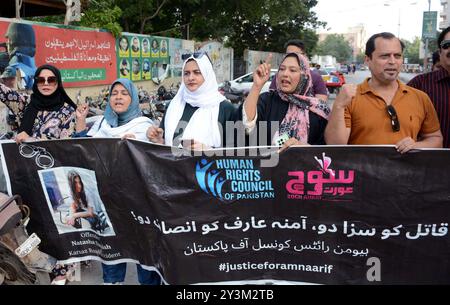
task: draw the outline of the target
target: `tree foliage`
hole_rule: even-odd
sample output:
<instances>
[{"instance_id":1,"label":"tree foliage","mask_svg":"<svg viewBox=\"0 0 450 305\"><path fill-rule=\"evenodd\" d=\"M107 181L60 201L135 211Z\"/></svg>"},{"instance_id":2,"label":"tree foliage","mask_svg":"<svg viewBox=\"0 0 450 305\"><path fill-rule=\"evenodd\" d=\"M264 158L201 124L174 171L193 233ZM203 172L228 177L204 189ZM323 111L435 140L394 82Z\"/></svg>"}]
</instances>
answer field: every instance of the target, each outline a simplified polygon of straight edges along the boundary
<instances>
[{"instance_id":1,"label":"tree foliage","mask_svg":"<svg viewBox=\"0 0 450 305\"><path fill-rule=\"evenodd\" d=\"M89 9L84 10L82 16L80 23L81 26L100 28L105 29L111 32L115 37L119 36L122 31L122 28L120 24L120 17L122 14L122 10L118 6L114 4L115 0L91 0L89 3Z\"/></svg>"},{"instance_id":2,"label":"tree foliage","mask_svg":"<svg viewBox=\"0 0 450 305\"><path fill-rule=\"evenodd\" d=\"M249 1L231 0L88 0L82 0L82 11L84 15L81 21L82 26L105 28L117 35L121 28L127 32L148 34L196 40L201 41L210 39L223 42L228 46L234 48L235 56L240 57L245 49L267 51L284 52L284 43L290 39L300 39L304 40L308 53L312 54L317 44L317 36L314 29L327 24L318 20L312 8L317 5L318 0L255 0Z\"/></svg>"},{"instance_id":3,"label":"tree foliage","mask_svg":"<svg viewBox=\"0 0 450 305\"><path fill-rule=\"evenodd\" d=\"M330 55L336 58L338 62L346 62L351 60L352 52L352 48L348 42L345 39L343 35L331 34L326 37L326 39L318 44L317 54L322 55Z\"/></svg>"},{"instance_id":4,"label":"tree foliage","mask_svg":"<svg viewBox=\"0 0 450 305\"><path fill-rule=\"evenodd\" d=\"M420 45L421 41L419 37L416 37L413 42L405 41L407 40L402 40L405 45L404 54L404 58L406 59L407 58L408 63L411 64L420 64L421 62L420 58L419 57L420 49Z\"/></svg>"}]
</instances>

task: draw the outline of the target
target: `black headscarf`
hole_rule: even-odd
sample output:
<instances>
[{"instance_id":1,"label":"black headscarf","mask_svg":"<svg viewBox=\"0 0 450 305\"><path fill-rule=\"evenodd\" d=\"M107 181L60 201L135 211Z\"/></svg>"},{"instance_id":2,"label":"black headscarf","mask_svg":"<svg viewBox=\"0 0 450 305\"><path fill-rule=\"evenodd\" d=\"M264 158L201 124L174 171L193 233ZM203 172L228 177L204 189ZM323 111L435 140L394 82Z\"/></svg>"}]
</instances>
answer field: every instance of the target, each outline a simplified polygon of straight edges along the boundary
<instances>
[{"instance_id":1,"label":"black headscarf","mask_svg":"<svg viewBox=\"0 0 450 305\"><path fill-rule=\"evenodd\" d=\"M23 119L19 128L19 132L25 131L29 135L31 136L34 122L39 111L57 111L63 107L65 102L67 103L76 109L77 108L76 104L72 101L65 91L63 87L61 75L60 71L56 67L49 65L42 65L36 70L35 77L38 77L42 70L46 69L52 71L57 78L57 88L55 92L48 96L46 96L40 93L37 87L37 83L38 82L34 81L32 89L33 92L31 96L31 100L25 110Z\"/></svg>"}]
</instances>

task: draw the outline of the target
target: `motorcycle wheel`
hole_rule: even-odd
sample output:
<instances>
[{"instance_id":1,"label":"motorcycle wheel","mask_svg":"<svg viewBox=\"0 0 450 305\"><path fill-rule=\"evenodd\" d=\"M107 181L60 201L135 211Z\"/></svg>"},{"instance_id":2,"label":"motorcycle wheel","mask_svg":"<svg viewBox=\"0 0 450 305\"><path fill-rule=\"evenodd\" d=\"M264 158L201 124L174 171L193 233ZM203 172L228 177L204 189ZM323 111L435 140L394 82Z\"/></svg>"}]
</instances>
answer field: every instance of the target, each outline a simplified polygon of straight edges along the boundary
<instances>
[{"instance_id":1,"label":"motorcycle wheel","mask_svg":"<svg viewBox=\"0 0 450 305\"><path fill-rule=\"evenodd\" d=\"M0 244L0 284L13 285L30 285L35 283L36 279L35 275L29 271L23 262L8 248L1 243Z\"/></svg>"}]
</instances>

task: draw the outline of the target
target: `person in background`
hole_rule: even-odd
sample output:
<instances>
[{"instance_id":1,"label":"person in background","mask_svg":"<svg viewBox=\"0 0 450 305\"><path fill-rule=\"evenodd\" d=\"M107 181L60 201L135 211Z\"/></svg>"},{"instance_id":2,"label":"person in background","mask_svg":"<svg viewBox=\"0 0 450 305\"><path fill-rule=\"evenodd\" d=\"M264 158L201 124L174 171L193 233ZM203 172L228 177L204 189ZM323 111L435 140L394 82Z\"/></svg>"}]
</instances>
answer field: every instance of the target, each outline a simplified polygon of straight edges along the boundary
<instances>
[{"instance_id":1,"label":"person in background","mask_svg":"<svg viewBox=\"0 0 450 305\"><path fill-rule=\"evenodd\" d=\"M371 72L371 76L358 86L351 84L345 84L333 105L333 109L325 133L325 138L328 145L385 145L394 144L398 152L404 153L416 148L442 148L442 136L436 112L430 100L426 94L402 83L397 79L403 63L403 43L391 33L379 33L372 36L366 43L366 54L365 61Z\"/></svg>"},{"instance_id":2,"label":"person in background","mask_svg":"<svg viewBox=\"0 0 450 305\"><path fill-rule=\"evenodd\" d=\"M328 91L326 85L323 80L321 75L316 71L320 69L318 67L317 70L311 70L312 84L311 88L310 88L312 96L313 96L323 101L328 101ZM288 41L285 45L286 53L298 53L306 57L307 57L305 50L305 46L302 41L297 39L293 39ZM274 77L269 88L271 90L276 90L276 77Z\"/></svg>"},{"instance_id":3,"label":"person in background","mask_svg":"<svg viewBox=\"0 0 450 305\"><path fill-rule=\"evenodd\" d=\"M440 69L441 67L440 61L440 57L439 50L433 52L432 57L432 71L436 71Z\"/></svg>"},{"instance_id":4,"label":"person in background","mask_svg":"<svg viewBox=\"0 0 450 305\"><path fill-rule=\"evenodd\" d=\"M450 148L450 27L448 27L442 31L438 38L437 42L439 50L439 60L440 68L434 71L416 76L407 84L410 86L420 90L428 94L436 109L442 129L444 140L443 148Z\"/></svg>"},{"instance_id":5,"label":"person in background","mask_svg":"<svg viewBox=\"0 0 450 305\"><path fill-rule=\"evenodd\" d=\"M16 78L16 69L12 68L14 67L8 66L10 67L6 67L4 71L0 77L2 83L7 87L14 90L17 89Z\"/></svg>"},{"instance_id":6,"label":"person in background","mask_svg":"<svg viewBox=\"0 0 450 305\"><path fill-rule=\"evenodd\" d=\"M4 102L6 108L4 108L4 112L1 116L6 118L5 122L6 122L5 126L1 126L1 129L7 132L13 132L17 130L19 125L16 115L19 111L18 107L21 106L23 111L25 104L19 105L19 103ZM12 67L6 67L1 76L0 77L0 83L7 87L0 91L7 92L16 92L18 98L19 94L14 90L17 90L16 70ZM9 133L8 137L13 134Z\"/></svg>"}]
</instances>

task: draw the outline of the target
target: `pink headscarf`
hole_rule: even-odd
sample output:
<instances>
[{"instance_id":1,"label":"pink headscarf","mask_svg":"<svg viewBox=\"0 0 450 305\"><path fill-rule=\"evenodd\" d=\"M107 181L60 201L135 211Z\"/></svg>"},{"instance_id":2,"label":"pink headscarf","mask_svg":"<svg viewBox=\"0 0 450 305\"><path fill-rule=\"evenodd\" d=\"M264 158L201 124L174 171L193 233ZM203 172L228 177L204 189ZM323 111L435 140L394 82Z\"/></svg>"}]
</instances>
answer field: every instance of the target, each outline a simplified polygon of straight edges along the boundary
<instances>
[{"instance_id":1,"label":"pink headscarf","mask_svg":"<svg viewBox=\"0 0 450 305\"><path fill-rule=\"evenodd\" d=\"M312 85L312 79L308 59L299 53L289 53L284 57L283 62L289 57L295 56L298 60L302 75L295 91L288 94L281 91L280 86L280 72L278 71L276 80L277 92L281 99L289 103L289 109L280 126L279 133L281 135L288 132L289 137L294 137L302 143L307 145L310 125L309 122L309 110L328 120L330 109L326 102L312 96L310 92Z\"/></svg>"}]
</instances>

